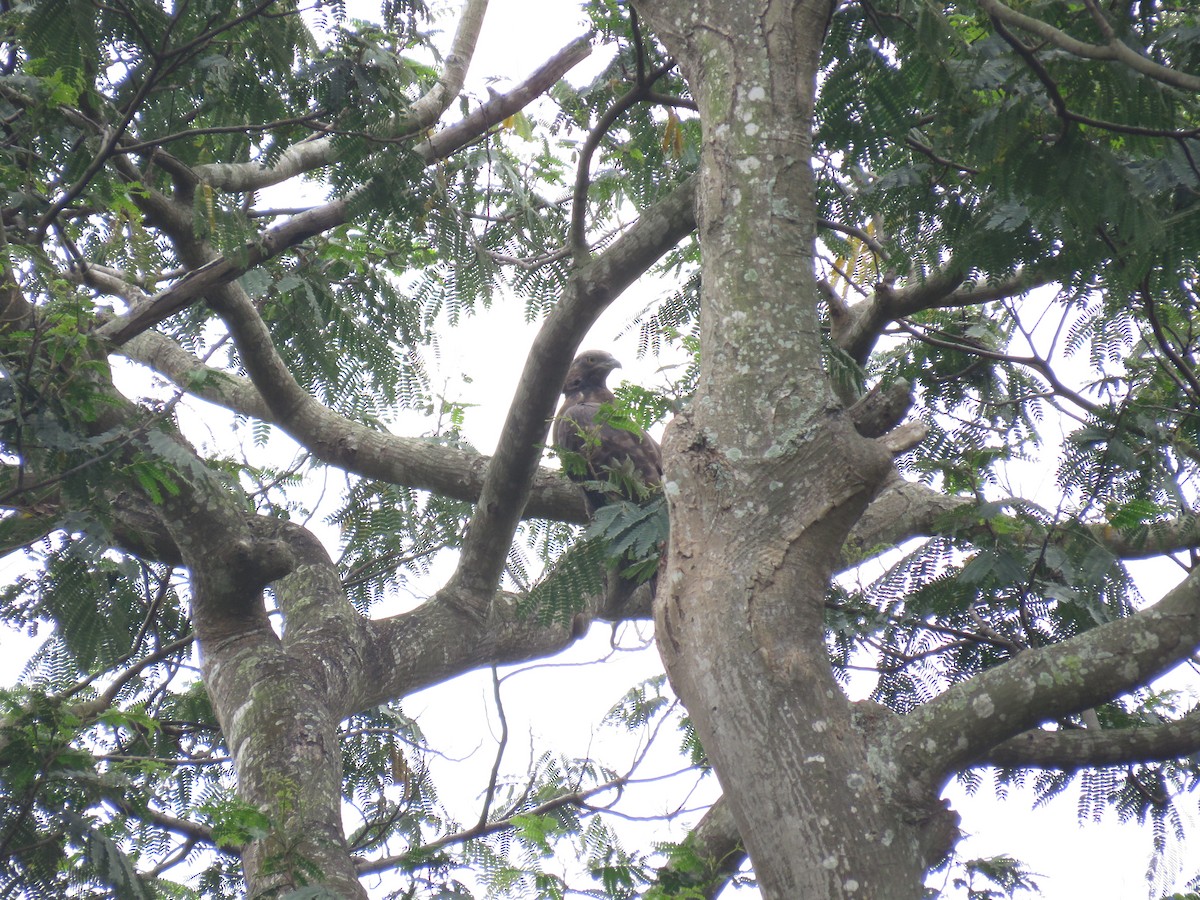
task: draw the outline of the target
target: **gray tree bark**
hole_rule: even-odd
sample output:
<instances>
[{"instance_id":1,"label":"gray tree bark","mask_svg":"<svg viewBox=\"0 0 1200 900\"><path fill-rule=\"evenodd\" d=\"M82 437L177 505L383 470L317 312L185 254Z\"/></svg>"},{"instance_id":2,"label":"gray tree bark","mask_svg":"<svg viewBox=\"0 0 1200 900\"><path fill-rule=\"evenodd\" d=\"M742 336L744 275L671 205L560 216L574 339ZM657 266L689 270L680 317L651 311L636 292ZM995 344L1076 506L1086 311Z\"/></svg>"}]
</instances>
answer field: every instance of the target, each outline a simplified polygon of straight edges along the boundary
<instances>
[{"instance_id":1,"label":"gray tree bark","mask_svg":"<svg viewBox=\"0 0 1200 900\"><path fill-rule=\"evenodd\" d=\"M938 798L947 777L973 765L1104 765L1187 753L1200 743L1200 717L1121 733L1042 731L1038 723L1086 709L1144 683L1200 647L1200 573L1194 573L1156 606L1054 645L1033 650L954 687L902 718L871 704L850 704L831 675L822 621L832 573L861 550L937 531L942 514L969 502L899 481L890 460L920 437L911 427L892 428L905 411L895 395L843 409L823 368L819 304L827 301L812 267L815 230L811 136L815 76L832 0L664 0L638 7L681 64L697 102L704 130L701 171L592 257L580 248L570 281L529 358L501 443L492 459L366 429L326 409L291 377L254 305L235 281L250 266L344 220L346 205L336 202L299 216L245 253L221 255L193 231L192 194L201 184L248 190L336 160L336 144L323 139L295 146L274 168L174 166L176 195L140 188L137 202L194 273L152 298L89 267L79 280L130 301L131 313L98 326L96 336L208 399L280 426L319 458L354 473L478 502L459 570L446 589L413 612L374 622L348 604L336 567L312 535L298 526L260 516L153 415L125 401L109 381L105 420L76 422L82 432L127 434L126 463L141 454L172 468L180 491L157 503L131 480L98 488L114 519L113 541L190 570L191 610L208 690L236 764L242 797L265 813L271 830L242 848L251 896L319 883L346 897L365 895L342 830L338 725L346 716L481 666L545 657L574 639L572 624L531 622L495 587L517 523L524 514L582 521L581 493L537 466L559 383L586 328L623 288L698 225L703 252L702 373L694 405L669 426L664 448L672 530L655 613L662 656L726 791L725 799L697 830L723 878L739 861L738 832L768 898L917 897L925 870L957 840L956 820ZM953 262L918 285L881 288L853 309L830 302L831 338L854 358L865 359L886 323L917 310L981 302L990 291L961 291L963 267ZM219 313L235 342L247 378L216 374L163 335L147 331L155 321L202 298ZM502 95L421 146L432 161L519 108L587 50L578 40L518 90ZM1139 545L1098 526L1094 536L1119 554L1134 556L1195 545L1195 523L1185 516ZM33 329L39 315L6 269L0 299L0 332ZM72 500L38 492L27 516L4 520L24 540L60 520L41 511ZM645 616L649 599L590 597L580 619ZM461 57L407 128L423 127L461 85ZM456 42L456 57L469 54L483 6L476 0ZM1019 292L1048 275L1029 271L990 288L991 296ZM284 616L281 636L267 617L264 592L269 585ZM112 161L130 181L142 182L130 158ZM81 718L100 713L103 703L77 704ZM33 453L26 470L54 467ZM1020 15L989 2L996 16Z\"/></svg>"},{"instance_id":2,"label":"gray tree bark","mask_svg":"<svg viewBox=\"0 0 1200 900\"><path fill-rule=\"evenodd\" d=\"M688 707L726 794L766 897L918 897L927 862L918 828L891 799L891 786L870 753L864 727L831 675L821 625L826 593L845 538L892 468L884 442L861 437L835 399L823 368L813 253L816 220L811 164L811 125L818 54L832 5L826 0L746 4L669 2L638 7L680 62L698 103L704 129L697 217L703 257L701 356L705 364L693 410L672 422L664 442L666 488L672 515L671 541L656 614L660 649L673 684Z\"/></svg>"}]
</instances>

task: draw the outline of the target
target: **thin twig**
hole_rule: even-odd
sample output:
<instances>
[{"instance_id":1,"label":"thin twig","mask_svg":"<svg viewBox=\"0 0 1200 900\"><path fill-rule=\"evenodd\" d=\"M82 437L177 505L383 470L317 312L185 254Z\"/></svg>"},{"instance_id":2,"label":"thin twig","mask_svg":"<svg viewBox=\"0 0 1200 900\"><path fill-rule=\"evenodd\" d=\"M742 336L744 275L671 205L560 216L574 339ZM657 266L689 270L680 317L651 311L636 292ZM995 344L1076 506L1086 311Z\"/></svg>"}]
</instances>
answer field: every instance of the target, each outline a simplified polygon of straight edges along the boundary
<instances>
[{"instance_id":1,"label":"thin twig","mask_svg":"<svg viewBox=\"0 0 1200 900\"><path fill-rule=\"evenodd\" d=\"M483 827L487 822L496 790L500 768L508 738L508 725L501 696L498 667L492 665L493 695L501 729L497 749L484 799L483 807L476 828Z\"/></svg>"}]
</instances>

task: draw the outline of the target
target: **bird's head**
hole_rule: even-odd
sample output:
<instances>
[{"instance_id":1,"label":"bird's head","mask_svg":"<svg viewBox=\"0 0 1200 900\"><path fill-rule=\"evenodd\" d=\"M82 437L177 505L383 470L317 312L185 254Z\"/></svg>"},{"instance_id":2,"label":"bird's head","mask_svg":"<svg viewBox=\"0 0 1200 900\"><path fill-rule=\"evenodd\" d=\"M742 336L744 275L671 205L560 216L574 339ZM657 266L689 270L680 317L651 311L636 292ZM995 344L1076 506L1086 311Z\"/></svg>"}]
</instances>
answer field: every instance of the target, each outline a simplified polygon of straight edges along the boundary
<instances>
[{"instance_id":1,"label":"bird's head","mask_svg":"<svg viewBox=\"0 0 1200 900\"><path fill-rule=\"evenodd\" d=\"M577 356L569 369L563 389L564 394L574 392L586 387L595 387L604 386L609 372L621 366L620 362L608 352L599 350L587 350Z\"/></svg>"}]
</instances>

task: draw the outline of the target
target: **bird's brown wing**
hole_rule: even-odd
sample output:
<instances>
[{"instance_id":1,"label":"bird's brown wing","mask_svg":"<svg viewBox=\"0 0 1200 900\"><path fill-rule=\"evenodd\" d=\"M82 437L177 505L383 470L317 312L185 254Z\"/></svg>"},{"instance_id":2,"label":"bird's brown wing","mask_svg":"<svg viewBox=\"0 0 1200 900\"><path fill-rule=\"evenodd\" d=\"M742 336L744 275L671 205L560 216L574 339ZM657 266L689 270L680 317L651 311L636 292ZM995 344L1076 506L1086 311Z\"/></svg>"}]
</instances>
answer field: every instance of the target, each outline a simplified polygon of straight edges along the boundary
<instances>
[{"instance_id":1,"label":"bird's brown wing","mask_svg":"<svg viewBox=\"0 0 1200 900\"><path fill-rule=\"evenodd\" d=\"M626 430L596 420L600 407L613 398L602 399L579 394L567 397L556 419L553 432L554 444L562 450L579 455L587 465L587 474L567 473L576 480L604 480L609 470L629 464L642 481L649 485L658 484L661 480L662 466L660 448L653 438L641 430Z\"/></svg>"},{"instance_id":2,"label":"bird's brown wing","mask_svg":"<svg viewBox=\"0 0 1200 900\"><path fill-rule=\"evenodd\" d=\"M595 433L595 418L601 403L584 401L578 394L566 398L554 421L552 437L555 447L568 453L577 454L587 460L585 450L590 444L595 444L598 437ZM592 474L573 471L568 465L567 470L569 476L576 480L580 480Z\"/></svg>"},{"instance_id":3,"label":"bird's brown wing","mask_svg":"<svg viewBox=\"0 0 1200 900\"><path fill-rule=\"evenodd\" d=\"M601 406L613 400L614 396L606 387L569 391L553 424L553 442L560 450L581 457L586 465L586 471L573 470L567 463L567 474L575 481L603 481L608 479L610 471L628 468L646 485L659 485L662 481L662 461L660 448L656 441L640 429L632 430L618 428L597 419ZM585 488L588 509L592 516L612 499L605 492ZM651 597L656 593L657 572L649 578ZM639 491L632 499L644 500Z\"/></svg>"},{"instance_id":4,"label":"bird's brown wing","mask_svg":"<svg viewBox=\"0 0 1200 900\"><path fill-rule=\"evenodd\" d=\"M600 445L589 460L603 478L606 470L621 467L627 460L635 474L647 485L660 484L662 477L662 466L661 451L656 441L643 431L622 429L605 424L600 426Z\"/></svg>"}]
</instances>

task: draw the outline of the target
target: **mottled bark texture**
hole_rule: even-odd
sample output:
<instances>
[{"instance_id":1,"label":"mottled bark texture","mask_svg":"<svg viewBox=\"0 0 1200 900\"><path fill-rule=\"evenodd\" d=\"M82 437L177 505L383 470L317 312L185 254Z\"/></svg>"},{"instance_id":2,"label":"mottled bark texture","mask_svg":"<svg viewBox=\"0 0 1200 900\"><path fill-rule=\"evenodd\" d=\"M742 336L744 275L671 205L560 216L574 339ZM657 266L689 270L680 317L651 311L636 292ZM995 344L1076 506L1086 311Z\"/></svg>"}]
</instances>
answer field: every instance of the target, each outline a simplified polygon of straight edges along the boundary
<instances>
[{"instance_id":1,"label":"mottled bark texture","mask_svg":"<svg viewBox=\"0 0 1200 900\"><path fill-rule=\"evenodd\" d=\"M924 874L957 840L956 819L939 798L948 777L973 765L1105 765L1186 753L1200 742L1200 717L1119 734L1042 731L1038 723L1077 713L1140 686L1200 647L1200 572L1195 572L1156 606L1056 644L1027 650L899 717L879 705L850 703L830 673L822 618L832 574L878 547L943 530L970 538L966 517L945 515L971 502L899 480L891 456L915 445L921 429L901 424L908 391L892 385L844 410L823 369L819 303L829 301L831 339L855 359L866 360L886 323L923 309L974 304L1046 281L1053 266L966 291L959 262L911 286L882 285L854 308L823 292L812 267L815 224L811 126L816 72L832 0L659 0L637 9L678 61L691 86L702 123L701 169L592 254L578 246L563 291L531 349L495 454L489 458L368 428L336 414L303 389L276 348L261 311L237 280L248 268L344 221L351 208L339 200L300 214L237 251L223 254L195 229L195 197L201 189L254 190L337 162L340 144L325 137L295 144L275 163L187 167L160 148L147 161L172 173L171 188L144 177L133 150L110 158L147 221L191 272L153 297L98 267L82 267L71 277L129 303L128 314L97 322L92 338L150 366L194 395L279 426L316 457L347 472L476 502L457 571L444 589L412 612L372 622L349 604L337 568L311 533L294 524L255 514L245 494L187 448L160 413L132 405L92 366L99 418L62 408L61 420L84 436L123 435L94 499L111 512L113 544L189 569L191 614L208 690L236 766L240 795L264 813L270 828L241 847L251 897L321 884L340 897L366 896L342 828L338 726L347 716L477 668L543 657L565 647L591 619L647 615L648 593L591 597L572 622L541 624L497 588L515 530L524 515L583 521L582 493L538 466L553 408L576 346L609 303L696 227L702 248L701 376L693 404L667 428L663 485L673 519L667 565L658 577L657 636L665 664L725 788L725 797L696 830L692 843L713 862L700 881L711 896L749 852L766 898L919 898ZM576 40L525 82L418 145L431 163L492 127L551 85L588 47ZM151 326L165 315L204 300L234 341L245 378L216 371ZM457 96L485 3L470 0L441 80L394 129L397 136L423 134ZM80 500L48 483L46 489L6 491L23 511L0 522L0 538L18 546L57 526ZM1181 516L1139 543L1098 524L1091 536L1117 554L1137 556L1195 546L1195 517ZM0 271L0 337L37 333L40 314L7 268ZM20 467L0 465L0 488L54 473L55 461L33 451ZM121 473L140 459L172 473L168 497ZM29 366L30 346L16 339L0 346L0 365ZM1022 28L1021 14L989 0L988 11ZM79 702L72 711L89 719L102 709ZM267 617L268 588L281 616Z\"/></svg>"},{"instance_id":2,"label":"mottled bark texture","mask_svg":"<svg viewBox=\"0 0 1200 900\"><path fill-rule=\"evenodd\" d=\"M1038 730L1039 723L1080 712L1135 688L1189 656L1200 642L1200 576L1192 575L1153 608L1037 650L955 686L902 718L873 703L850 704L832 676L823 638L823 610L833 571L866 548L921 530L930 532L955 502L899 481L889 459L921 439L919 426L891 427L903 412L902 397L875 396L843 412L822 367L817 311L822 297L813 266L814 206L810 127L819 51L832 6L829 0L778 0L741 4L703 0L667 0L637 7L681 65L697 101L703 132L696 215L703 254L701 374L694 405L669 426L664 442L664 488L671 510L671 541L655 608L659 644L671 681L689 709L767 898L919 898L924 875L958 840L957 818L939 798L952 774L990 760L1071 767L1153 757L1165 747L1188 746L1194 726L1190 721L1138 744ZM885 322L931 305L956 305L961 277L955 267L903 292L880 291L857 311L831 307L834 341L858 358L865 358ZM1168 546L1185 532L1167 528L1156 547ZM1010 285L1019 290L1042 277L1031 271Z\"/></svg>"},{"instance_id":3,"label":"mottled bark texture","mask_svg":"<svg viewBox=\"0 0 1200 900\"><path fill-rule=\"evenodd\" d=\"M270 832L242 847L249 896L269 896L309 884L321 884L342 897L366 897L345 839L341 814L341 752L337 737L338 724L349 715L485 665L511 663L552 654L574 641L571 623L543 625L518 612L518 597L496 593L486 621L476 621L436 598L410 613L374 621L363 618L347 601L336 566L317 539L301 526L248 514L216 478L195 467L179 494L164 505L163 518L191 575L192 613L207 689L237 768L240 796L268 816ZM584 623L613 615L612 602L598 595L577 616ZM283 634L277 636L265 611L264 588L270 584L283 618ZM647 615L645 590L640 600L621 607L621 616Z\"/></svg>"},{"instance_id":4,"label":"mottled bark texture","mask_svg":"<svg viewBox=\"0 0 1200 900\"><path fill-rule=\"evenodd\" d=\"M879 442L861 436L837 402L821 365L817 282L813 273L814 209L810 127L818 54L831 7L827 0L744 4L673 2L638 7L679 61L697 99L704 130L697 217L703 254L702 377L692 410L672 423L665 438L666 484L672 515L669 567L659 583L658 641L673 684L686 703L722 783L765 895L772 898L918 896L924 868L930 861L919 821L930 814L893 803L887 776L870 759L871 740L831 674L823 639L822 619L826 592L846 535L891 471L890 452Z\"/></svg>"}]
</instances>

